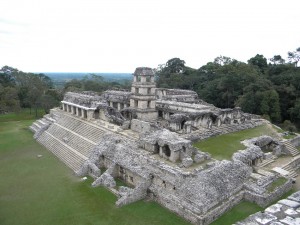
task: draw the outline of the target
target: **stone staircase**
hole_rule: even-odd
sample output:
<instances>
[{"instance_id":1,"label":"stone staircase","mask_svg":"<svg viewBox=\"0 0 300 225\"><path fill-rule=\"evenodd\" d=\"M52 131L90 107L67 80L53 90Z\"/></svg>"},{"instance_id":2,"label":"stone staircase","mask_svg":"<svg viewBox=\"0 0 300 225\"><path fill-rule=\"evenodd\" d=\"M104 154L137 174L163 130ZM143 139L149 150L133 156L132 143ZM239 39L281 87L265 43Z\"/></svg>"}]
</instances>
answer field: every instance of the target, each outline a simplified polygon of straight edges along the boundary
<instances>
[{"instance_id":1,"label":"stone staircase","mask_svg":"<svg viewBox=\"0 0 300 225\"><path fill-rule=\"evenodd\" d=\"M88 157L86 157L58 139L56 138L51 134L47 131L44 131L37 140L40 143L53 153L55 155L69 167L74 171L78 171L81 166L87 158Z\"/></svg>"},{"instance_id":2,"label":"stone staircase","mask_svg":"<svg viewBox=\"0 0 300 225\"><path fill-rule=\"evenodd\" d=\"M39 131L40 133L36 140L47 148L69 167L76 172L89 157L92 150L100 140L104 134L106 134L112 131L116 132L116 128L110 131L108 125L112 126L109 122L105 122L105 126L100 126L92 121L87 121L59 110L53 110L54 114L43 116L45 117L36 121L29 127L36 135ZM122 131L124 136L126 136L131 139L138 139L128 131ZM44 126L47 124L51 126L47 127ZM41 130L43 126L46 130Z\"/></svg>"},{"instance_id":3,"label":"stone staircase","mask_svg":"<svg viewBox=\"0 0 300 225\"><path fill-rule=\"evenodd\" d=\"M274 162L278 157L274 155L273 154L270 158L263 160L260 164L259 162L258 167L264 167Z\"/></svg>"},{"instance_id":4,"label":"stone staircase","mask_svg":"<svg viewBox=\"0 0 300 225\"><path fill-rule=\"evenodd\" d=\"M45 115L44 117L38 120L37 120L29 127L31 131L33 131L35 133L44 126L50 123L54 122L55 121L48 116L50 115Z\"/></svg>"},{"instance_id":5,"label":"stone staircase","mask_svg":"<svg viewBox=\"0 0 300 225\"><path fill-rule=\"evenodd\" d=\"M292 178L294 178L298 176L298 174L297 173L291 165L292 164L288 164L284 166L281 168L289 172L289 175L288 173L287 177Z\"/></svg>"},{"instance_id":6,"label":"stone staircase","mask_svg":"<svg viewBox=\"0 0 300 225\"><path fill-rule=\"evenodd\" d=\"M48 132L58 139L74 149L75 149L82 154L87 157L89 157L91 149L96 145L96 143L91 141L88 139L66 128L61 126L58 124L54 124L46 131Z\"/></svg>"},{"instance_id":7,"label":"stone staircase","mask_svg":"<svg viewBox=\"0 0 300 225\"><path fill-rule=\"evenodd\" d=\"M290 152L290 153L293 157L299 154L300 153L298 149L288 140L282 140L281 143L285 145L288 152Z\"/></svg>"},{"instance_id":8,"label":"stone staircase","mask_svg":"<svg viewBox=\"0 0 300 225\"><path fill-rule=\"evenodd\" d=\"M48 115L43 118L36 121L29 128L35 133L39 131L43 127L51 122L51 124L47 130L42 132L40 136L36 140L43 145L74 171L77 171L81 166L88 158L91 152L91 151L98 142L102 136L102 135L106 133L104 130L72 116L64 115L63 113L59 113L54 116L55 120Z\"/></svg>"}]
</instances>

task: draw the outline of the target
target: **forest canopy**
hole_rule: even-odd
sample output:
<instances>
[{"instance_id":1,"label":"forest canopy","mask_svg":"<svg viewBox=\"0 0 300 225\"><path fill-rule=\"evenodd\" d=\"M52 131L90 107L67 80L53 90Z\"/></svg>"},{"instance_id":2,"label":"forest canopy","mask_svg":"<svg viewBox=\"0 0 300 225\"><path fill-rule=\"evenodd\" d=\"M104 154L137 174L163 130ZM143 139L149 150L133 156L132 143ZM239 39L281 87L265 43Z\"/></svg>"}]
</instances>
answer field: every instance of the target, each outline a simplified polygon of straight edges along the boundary
<instances>
[{"instance_id":1,"label":"forest canopy","mask_svg":"<svg viewBox=\"0 0 300 225\"><path fill-rule=\"evenodd\" d=\"M280 123L289 124L293 123L300 127L300 70L299 66L300 54L300 47L295 50L288 52L286 59L279 55L275 55L271 58L267 59L263 55L258 54L249 59L246 63L224 56L220 56L209 62L197 69L186 66L185 61L179 58L173 58L169 60L164 64L159 65L156 71L156 79L158 87L188 89L197 92L200 98L220 108L226 108L241 107L243 111L250 113L261 115L275 123ZM0 71L0 114L13 111L16 112L22 108L27 108L34 109L36 113L38 108L44 109L46 113L53 107L59 105L65 91L94 91L100 93L109 89L130 89L130 81L121 83L104 81L103 77L93 74L89 74L81 79L74 79L65 83L62 89L54 88L52 81L49 77L43 74L25 73L9 66L4 66Z\"/></svg>"},{"instance_id":2,"label":"forest canopy","mask_svg":"<svg viewBox=\"0 0 300 225\"><path fill-rule=\"evenodd\" d=\"M221 108L226 108L241 107L243 111L250 113L261 115L275 123L280 123L286 120L293 121L299 128L300 124L300 68L297 66L300 59L300 47L292 52L288 52L288 59L286 60L278 54L268 60L262 55L258 54L251 58L245 63L229 57L220 56L197 69L192 68L185 66L185 61L179 58L174 58L159 66L156 71L158 87L188 89L197 92L200 98Z\"/></svg>"}]
</instances>

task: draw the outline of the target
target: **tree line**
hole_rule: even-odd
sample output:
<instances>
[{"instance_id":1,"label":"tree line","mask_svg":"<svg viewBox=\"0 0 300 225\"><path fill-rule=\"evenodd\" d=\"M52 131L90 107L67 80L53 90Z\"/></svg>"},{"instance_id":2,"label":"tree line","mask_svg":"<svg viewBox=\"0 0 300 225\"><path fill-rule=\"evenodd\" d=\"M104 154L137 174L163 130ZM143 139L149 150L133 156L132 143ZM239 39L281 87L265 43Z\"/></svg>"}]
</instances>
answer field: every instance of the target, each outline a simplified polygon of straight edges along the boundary
<instances>
[{"instance_id":1,"label":"tree line","mask_svg":"<svg viewBox=\"0 0 300 225\"><path fill-rule=\"evenodd\" d=\"M178 58L169 59L165 64L159 65L156 71L157 87L188 89L197 92L200 98L221 108L226 108L241 107L243 111L250 113L261 115L275 123L296 124L300 129L300 69L298 66L300 59L300 47L294 51L288 52L286 60L279 55L275 55L273 58L267 59L262 55L258 54L250 59L245 63L229 57L220 56L197 69L185 66L185 61ZM5 65L0 71L0 113L16 112L23 108L28 108L33 109L37 115L38 108L43 108L46 114L50 109L58 105L66 91L94 91L100 93L109 89L123 89L130 90L131 81L115 82L104 81L103 77L93 74L89 74L81 79L74 79L65 83L62 89L54 88L52 80L47 76L43 74L26 73Z\"/></svg>"},{"instance_id":2,"label":"tree line","mask_svg":"<svg viewBox=\"0 0 300 225\"><path fill-rule=\"evenodd\" d=\"M53 84L50 78L42 73L38 74L22 72L15 68L7 66L4 66L0 71L0 114L11 112L19 112L23 108L29 108L31 114L34 110L36 117L38 109L44 109L47 114L50 109L59 104L60 99L62 98L62 94L60 91L53 88Z\"/></svg>"},{"instance_id":3,"label":"tree line","mask_svg":"<svg viewBox=\"0 0 300 225\"><path fill-rule=\"evenodd\" d=\"M49 110L54 107L59 106L65 92L70 91L92 91L100 93L109 89L130 89L130 81L110 82L104 81L103 77L93 74L89 74L81 79L73 79L67 82L65 82L63 88L55 88L51 79L44 74L26 73L12 67L5 66L0 69L0 114L11 112L18 112L23 108L30 108L30 115L33 111L37 117L38 109L43 109L45 113L49 113Z\"/></svg>"},{"instance_id":4,"label":"tree line","mask_svg":"<svg viewBox=\"0 0 300 225\"><path fill-rule=\"evenodd\" d=\"M165 64L159 65L156 71L158 87L188 89L197 92L200 98L221 108L226 108L241 107L243 111L250 113L261 115L275 123L281 123L285 121L285 124L290 124L290 121L300 127L300 68L297 66L300 59L300 48L295 49L297 50L288 53L287 60L276 54L273 58L267 60L263 55L258 54L250 59L245 63L228 57L222 56L216 58L212 61L197 69L192 68L185 66L185 61L179 58L175 58L168 60Z\"/></svg>"}]
</instances>

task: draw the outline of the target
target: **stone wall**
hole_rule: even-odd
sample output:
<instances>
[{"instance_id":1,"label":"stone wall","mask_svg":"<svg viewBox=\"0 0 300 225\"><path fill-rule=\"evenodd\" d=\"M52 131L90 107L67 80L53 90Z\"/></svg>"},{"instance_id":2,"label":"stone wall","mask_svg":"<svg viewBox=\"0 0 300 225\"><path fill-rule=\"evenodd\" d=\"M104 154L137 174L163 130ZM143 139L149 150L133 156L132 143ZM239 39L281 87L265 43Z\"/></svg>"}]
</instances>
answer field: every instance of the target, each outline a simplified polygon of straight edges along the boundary
<instances>
[{"instance_id":1,"label":"stone wall","mask_svg":"<svg viewBox=\"0 0 300 225\"><path fill-rule=\"evenodd\" d=\"M262 207L265 207L276 199L277 199L285 193L289 191L292 187L293 183L291 179L289 179L285 184L281 186L276 188L273 192L269 193L260 194L252 192L248 190L245 190L245 197L244 195L245 200L256 203L257 204Z\"/></svg>"},{"instance_id":2,"label":"stone wall","mask_svg":"<svg viewBox=\"0 0 300 225\"><path fill-rule=\"evenodd\" d=\"M190 90L172 89L157 88L155 91L156 98L159 99L171 101L185 102L189 103L193 103L197 102L198 98L198 96L196 92Z\"/></svg>"},{"instance_id":3,"label":"stone wall","mask_svg":"<svg viewBox=\"0 0 300 225\"><path fill-rule=\"evenodd\" d=\"M132 120L131 121L131 130L132 130L139 133L143 133L153 131L156 129L148 122L147 122L140 120L134 119Z\"/></svg>"},{"instance_id":4,"label":"stone wall","mask_svg":"<svg viewBox=\"0 0 300 225\"><path fill-rule=\"evenodd\" d=\"M242 221L234 223L237 225L255 225L281 225L285 224L294 225L299 225L300 223L300 213L299 209L300 203L300 191L297 192L291 195L286 199L281 200L265 209L264 211L261 211L249 216L249 217Z\"/></svg>"},{"instance_id":5,"label":"stone wall","mask_svg":"<svg viewBox=\"0 0 300 225\"><path fill-rule=\"evenodd\" d=\"M300 136L298 136L296 137L288 140L292 143L295 147L296 147L300 146Z\"/></svg>"},{"instance_id":6,"label":"stone wall","mask_svg":"<svg viewBox=\"0 0 300 225\"><path fill-rule=\"evenodd\" d=\"M244 198L244 191L241 191L235 195L231 197L226 201L222 202L221 204L205 214L205 216L203 217L201 225L207 225L211 223L223 214L231 209L236 205L241 202Z\"/></svg>"}]
</instances>

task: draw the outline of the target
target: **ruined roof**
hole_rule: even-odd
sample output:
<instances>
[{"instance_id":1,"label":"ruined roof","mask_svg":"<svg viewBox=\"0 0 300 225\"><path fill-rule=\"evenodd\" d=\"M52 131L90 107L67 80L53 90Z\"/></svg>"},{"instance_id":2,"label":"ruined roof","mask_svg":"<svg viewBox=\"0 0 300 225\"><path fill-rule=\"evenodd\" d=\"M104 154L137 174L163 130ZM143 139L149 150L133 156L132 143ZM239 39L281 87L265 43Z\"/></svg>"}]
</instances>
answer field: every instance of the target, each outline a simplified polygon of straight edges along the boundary
<instances>
[{"instance_id":1,"label":"ruined roof","mask_svg":"<svg viewBox=\"0 0 300 225\"><path fill-rule=\"evenodd\" d=\"M249 147L245 150L240 150L232 155L233 160L238 160L243 162L246 163L250 160L252 160L263 157L263 153L264 154L260 148L261 147L255 146L254 145Z\"/></svg>"},{"instance_id":2,"label":"ruined roof","mask_svg":"<svg viewBox=\"0 0 300 225\"><path fill-rule=\"evenodd\" d=\"M63 102L74 103L72 104L78 105L89 108L94 108L99 102L103 101L103 98L96 93L94 92L66 92L64 96Z\"/></svg>"},{"instance_id":3,"label":"ruined roof","mask_svg":"<svg viewBox=\"0 0 300 225\"><path fill-rule=\"evenodd\" d=\"M244 164L240 162L235 162L223 160L210 169L204 170L199 172L196 177L188 177L178 188L177 195L183 200L191 202L195 206L200 210L204 212L218 204L221 201L225 200L234 194L242 189L244 183L250 176L252 169Z\"/></svg>"},{"instance_id":4,"label":"ruined roof","mask_svg":"<svg viewBox=\"0 0 300 225\"><path fill-rule=\"evenodd\" d=\"M119 91L111 90L107 90L109 91L105 91L102 96L103 96L103 98L109 101L115 102L128 103L129 103L130 97L132 94L131 92Z\"/></svg>"},{"instance_id":5,"label":"ruined roof","mask_svg":"<svg viewBox=\"0 0 300 225\"><path fill-rule=\"evenodd\" d=\"M180 147L180 145L187 145L191 144L191 141L188 140L180 137L179 135L166 129L162 129L164 130L158 130L148 135L147 135L140 140L141 142L148 143L153 145L157 143L161 146L165 145L169 145L171 149L177 150L178 147Z\"/></svg>"},{"instance_id":6,"label":"ruined roof","mask_svg":"<svg viewBox=\"0 0 300 225\"><path fill-rule=\"evenodd\" d=\"M134 73L134 75L140 75L145 76L149 75L153 76L154 74L154 72L151 68L147 67L137 67Z\"/></svg>"},{"instance_id":7,"label":"ruined roof","mask_svg":"<svg viewBox=\"0 0 300 225\"><path fill-rule=\"evenodd\" d=\"M195 112L201 110L205 110L212 109L210 110L217 109L216 107L215 107L202 104L198 104L192 103L194 104L188 103L172 101L162 100L156 100L157 104L162 104L175 106L182 107L185 109L190 110L194 110Z\"/></svg>"},{"instance_id":8,"label":"ruined roof","mask_svg":"<svg viewBox=\"0 0 300 225\"><path fill-rule=\"evenodd\" d=\"M182 89L172 89L162 88L158 88L155 90L161 91L165 91L167 95L195 95L199 96L198 95L195 91Z\"/></svg>"}]
</instances>

